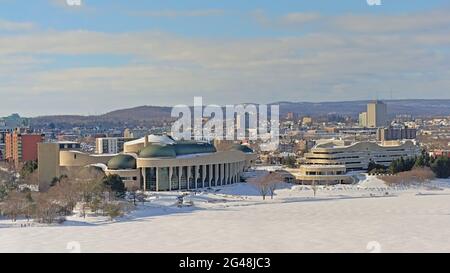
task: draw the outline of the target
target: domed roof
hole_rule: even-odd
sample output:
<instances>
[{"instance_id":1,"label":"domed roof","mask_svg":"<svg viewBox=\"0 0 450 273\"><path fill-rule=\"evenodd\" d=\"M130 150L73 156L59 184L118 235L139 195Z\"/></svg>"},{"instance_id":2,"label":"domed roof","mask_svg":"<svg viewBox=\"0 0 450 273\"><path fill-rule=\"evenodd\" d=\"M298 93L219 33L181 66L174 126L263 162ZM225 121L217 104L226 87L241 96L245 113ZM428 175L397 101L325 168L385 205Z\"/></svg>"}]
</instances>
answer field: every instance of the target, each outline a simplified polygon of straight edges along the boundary
<instances>
[{"instance_id":1,"label":"domed roof","mask_svg":"<svg viewBox=\"0 0 450 273\"><path fill-rule=\"evenodd\" d=\"M153 143L147 146L140 151L139 156L141 158L149 158L168 157L176 157L176 154L174 145L159 144L155 144Z\"/></svg>"},{"instance_id":2,"label":"domed roof","mask_svg":"<svg viewBox=\"0 0 450 273\"><path fill-rule=\"evenodd\" d=\"M244 152L245 153L253 153L254 151L249 147L245 145L237 144L236 144L232 146L231 150L235 150Z\"/></svg>"},{"instance_id":3,"label":"domed roof","mask_svg":"<svg viewBox=\"0 0 450 273\"><path fill-rule=\"evenodd\" d=\"M108 168L108 169L115 170L134 169L136 169L136 160L133 156L124 154L121 154L116 156L109 160L107 164Z\"/></svg>"},{"instance_id":4,"label":"domed roof","mask_svg":"<svg viewBox=\"0 0 450 273\"><path fill-rule=\"evenodd\" d=\"M212 153L216 152L216 148L212 144L204 142L186 141L180 141L175 144L175 148L176 154L177 156L193 154Z\"/></svg>"}]
</instances>

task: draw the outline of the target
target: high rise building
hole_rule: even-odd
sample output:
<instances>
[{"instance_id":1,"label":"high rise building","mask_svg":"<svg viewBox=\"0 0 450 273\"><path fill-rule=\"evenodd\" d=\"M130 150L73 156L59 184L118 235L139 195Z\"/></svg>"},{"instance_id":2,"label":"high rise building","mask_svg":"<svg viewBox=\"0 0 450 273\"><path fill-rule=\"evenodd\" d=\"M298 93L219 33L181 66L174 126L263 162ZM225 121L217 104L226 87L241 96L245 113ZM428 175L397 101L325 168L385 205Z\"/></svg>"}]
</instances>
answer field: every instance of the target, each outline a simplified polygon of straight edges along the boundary
<instances>
[{"instance_id":1,"label":"high rise building","mask_svg":"<svg viewBox=\"0 0 450 273\"><path fill-rule=\"evenodd\" d=\"M296 119L296 116L294 112L288 112L286 115L286 120L288 120L292 121Z\"/></svg>"},{"instance_id":2,"label":"high rise building","mask_svg":"<svg viewBox=\"0 0 450 273\"><path fill-rule=\"evenodd\" d=\"M364 113L360 113L359 118L359 126L365 128L368 126L367 119L367 112L362 112Z\"/></svg>"},{"instance_id":3,"label":"high rise building","mask_svg":"<svg viewBox=\"0 0 450 273\"><path fill-rule=\"evenodd\" d=\"M377 140L380 141L402 140L407 139L415 139L417 135L417 130L414 128L407 128L409 127L401 128L395 128L389 127L391 128L379 128L377 131Z\"/></svg>"},{"instance_id":4,"label":"high rise building","mask_svg":"<svg viewBox=\"0 0 450 273\"><path fill-rule=\"evenodd\" d=\"M29 161L36 161L38 158L37 148L37 144L44 141L44 135L40 134L32 134L22 133L17 130L11 133L7 133L5 136L5 160L6 160L15 166L16 169L20 168L20 164Z\"/></svg>"},{"instance_id":5,"label":"high rise building","mask_svg":"<svg viewBox=\"0 0 450 273\"><path fill-rule=\"evenodd\" d=\"M373 128L382 127L386 126L388 122L387 113L387 105L383 102L379 101L375 101L370 103L367 105L367 127L369 128Z\"/></svg>"}]
</instances>

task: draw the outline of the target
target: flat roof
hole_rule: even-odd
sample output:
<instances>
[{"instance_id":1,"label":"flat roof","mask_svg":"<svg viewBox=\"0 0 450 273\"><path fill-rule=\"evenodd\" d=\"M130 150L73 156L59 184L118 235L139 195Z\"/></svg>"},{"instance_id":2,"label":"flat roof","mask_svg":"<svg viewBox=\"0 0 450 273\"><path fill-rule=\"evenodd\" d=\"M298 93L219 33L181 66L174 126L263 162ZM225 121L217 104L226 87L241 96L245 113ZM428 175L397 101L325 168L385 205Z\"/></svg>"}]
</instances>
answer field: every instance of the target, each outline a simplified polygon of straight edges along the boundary
<instances>
[{"instance_id":1,"label":"flat roof","mask_svg":"<svg viewBox=\"0 0 450 273\"><path fill-rule=\"evenodd\" d=\"M312 164L303 164L305 165L301 165L301 167L310 168L316 168L329 169L342 168L346 168L346 166L344 165L328 165Z\"/></svg>"}]
</instances>

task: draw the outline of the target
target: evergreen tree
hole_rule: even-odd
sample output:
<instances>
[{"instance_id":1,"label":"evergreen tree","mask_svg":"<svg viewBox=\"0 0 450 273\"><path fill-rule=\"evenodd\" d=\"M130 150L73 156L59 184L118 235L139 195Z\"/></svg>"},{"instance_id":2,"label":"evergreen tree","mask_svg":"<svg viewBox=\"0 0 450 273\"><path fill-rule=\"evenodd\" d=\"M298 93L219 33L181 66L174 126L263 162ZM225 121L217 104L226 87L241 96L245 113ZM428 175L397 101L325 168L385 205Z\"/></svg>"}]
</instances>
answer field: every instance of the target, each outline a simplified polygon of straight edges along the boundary
<instances>
[{"instance_id":1,"label":"evergreen tree","mask_svg":"<svg viewBox=\"0 0 450 273\"><path fill-rule=\"evenodd\" d=\"M438 178L449 178L450 176L450 159L447 157L439 157L431 164L431 168Z\"/></svg>"},{"instance_id":2,"label":"evergreen tree","mask_svg":"<svg viewBox=\"0 0 450 273\"><path fill-rule=\"evenodd\" d=\"M115 174L113 175L109 175L104 178L103 181L104 184L111 189L112 193L113 191L117 197L122 198L125 196L126 190L125 185L122 180L120 176Z\"/></svg>"},{"instance_id":3,"label":"evergreen tree","mask_svg":"<svg viewBox=\"0 0 450 273\"><path fill-rule=\"evenodd\" d=\"M21 170L20 169L20 174L22 178L26 178L30 175L36 170L37 170L38 166L38 165L37 161L28 161L26 162L25 162Z\"/></svg>"}]
</instances>

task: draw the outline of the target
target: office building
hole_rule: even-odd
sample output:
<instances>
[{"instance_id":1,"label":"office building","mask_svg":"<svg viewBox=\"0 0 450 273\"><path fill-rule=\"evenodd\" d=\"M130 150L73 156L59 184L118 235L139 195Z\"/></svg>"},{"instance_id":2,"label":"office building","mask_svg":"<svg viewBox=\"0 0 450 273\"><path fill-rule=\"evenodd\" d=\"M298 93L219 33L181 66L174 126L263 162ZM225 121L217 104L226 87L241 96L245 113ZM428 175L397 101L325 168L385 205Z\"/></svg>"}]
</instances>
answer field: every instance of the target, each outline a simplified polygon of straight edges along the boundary
<instances>
[{"instance_id":1,"label":"office building","mask_svg":"<svg viewBox=\"0 0 450 273\"><path fill-rule=\"evenodd\" d=\"M378 101L374 101L376 102L372 102L367 105L367 127L370 128L374 128L383 127L387 125L388 123L387 110L387 106L384 102Z\"/></svg>"},{"instance_id":2,"label":"office building","mask_svg":"<svg viewBox=\"0 0 450 273\"><path fill-rule=\"evenodd\" d=\"M320 143L313 147L310 152L305 154L305 163L312 165L344 165L348 171L355 170L367 170L368 166L371 161L381 165L388 166L395 160L402 158L410 158L420 155L421 151L420 147L415 142L410 140L400 141L391 141L385 142L381 145L375 142L365 142L347 143L343 141L334 140Z\"/></svg>"},{"instance_id":3,"label":"office building","mask_svg":"<svg viewBox=\"0 0 450 273\"><path fill-rule=\"evenodd\" d=\"M286 120L294 121L296 118L296 114L293 112L288 112L286 115Z\"/></svg>"},{"instance_id":4,"label":"office building","mask_svg":"<svg viewBox=\"0 0 450 273\"><path fill-rule=\"evenodd\" d=\"M417 135L417 129L413 128L403 127L405 128L396 128L390 127L388 128L379 128L377 131L377 141L383 142L386 141L398 140L409 139L416 139Z\"/></svg>"}]
</instances>

